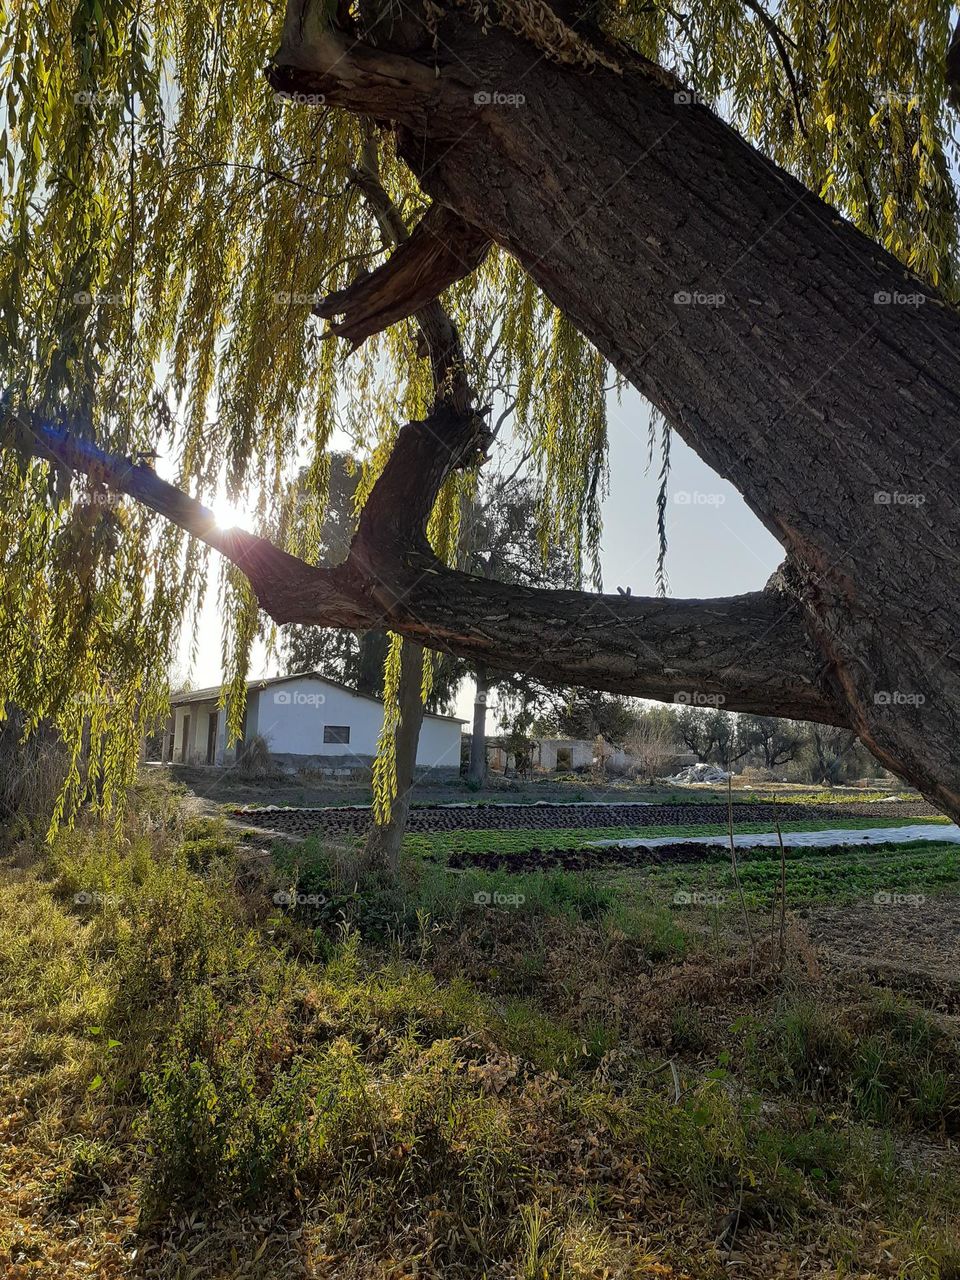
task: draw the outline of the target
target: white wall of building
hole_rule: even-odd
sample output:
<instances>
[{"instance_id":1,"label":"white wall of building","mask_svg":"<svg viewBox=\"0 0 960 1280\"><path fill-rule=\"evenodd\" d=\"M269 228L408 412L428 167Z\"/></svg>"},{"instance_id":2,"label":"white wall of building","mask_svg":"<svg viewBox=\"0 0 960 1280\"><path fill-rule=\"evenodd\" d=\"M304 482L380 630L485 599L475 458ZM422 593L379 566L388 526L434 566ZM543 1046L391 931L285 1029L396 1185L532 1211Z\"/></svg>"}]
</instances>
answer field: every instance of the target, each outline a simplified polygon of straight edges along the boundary
<instances>
[{"instance_id":1,"label":"white wall of building","mask_svg":"<svg viewBox=\"0 0 960 1280\"><path fill-rule=\"evenodd\" d=\"M249 696L249 701L257 700L257 731L267 742L273 752L301 755L375 755L377 738L382 720L382 708L379 704L314 679L303 677L271 685ZM347 726L351 730L349 743L324 743L324 726Z\"/></svg>"},{"instance_id":2,"label":"white wall of building","mask_svg":"<svg viewBox=\"0 0 960 1280\"><path fill-rule=\"evenodd\" d=\"M540 739L534 750L534 761L537 766L552 773L558 769L558 753L562 752L567 769L588 768L592 765L595 751L595 743L590 740L560 739Z\"/></svg>"},{"instance_id":3,"label":"white wall of building","mask_svg":"<svg viewBox=\"0 0 960 1280\"><path fill-rule=\"evenodd\" d=\"M250 696L250 702L256 701L256 731L265 738L272 752L282 754L343 757L352 755L370 757L375 755L383 717L383 707L379 702L316 679L302 677L271 685ZM418 746L418 765L459 768L461 727L459 722L425 716ZM324 728L329 727L349 727L349 742L324 742Z\"/></svg>"},{"instance_id":4,"label":"white wall of building","mask_svg":"<svg viewBox=\"0 0 960 1280\"><path fill-rule=\"evenodd\" d=\"M383 717L383 704L315 678L301 677L249 691L244 736L248 739L259 733L266 741L272 753L280 755L371 759L375 754ZM215 702L192 702L174 708L173 762L183 762L184 721L190 715L186 763L206 764L210 716L217 714L215 762L232 763L236 752L225 748L226 713L217 710ZM424 767L460 768L461 722L425 715L419 739L417 765ZM349 729L349 742L324 742L324 728L328 726Z\"/></svg>"},{"instance_id":5,"label":"white wall of building","mask_svg":"<svg viewBox=\"0 0 960 1280\"><path fill-rule=\"evenodd\" d=\"M462 727L460 722L432 718L425 716L422 725L418 746L417 764L421 766L448 768L460 770Z\"/></svg>"}]
</instances>

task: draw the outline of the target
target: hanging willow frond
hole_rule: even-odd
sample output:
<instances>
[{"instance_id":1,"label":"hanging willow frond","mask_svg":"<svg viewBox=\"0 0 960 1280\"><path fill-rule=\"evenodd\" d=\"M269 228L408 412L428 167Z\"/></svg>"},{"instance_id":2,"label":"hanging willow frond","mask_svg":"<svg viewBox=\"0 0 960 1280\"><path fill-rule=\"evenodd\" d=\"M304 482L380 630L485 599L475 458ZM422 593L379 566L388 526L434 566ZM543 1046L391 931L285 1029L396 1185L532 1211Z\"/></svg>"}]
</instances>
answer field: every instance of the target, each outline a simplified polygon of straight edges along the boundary
<instances>
[{"instance_id":1,"label":"hanging willow frond","mask_svg":"<svg viewBox=\"0 0 960 1280\"><path fill-rule=\"evenodd\" d=\"M654 421L659 428L661 455L661 462L656 503L657 511L658 545L658 553L656 569L656 582L657 594L662 597L667 597L669 585L666 569L667 537L666 519L670 462L671 428L661 414L651 414L652 428Z\"/></svg>"},{"instance_id":2,"label":"hanging willow frond","mask_svg":"<svg viewBox=\"0 0 960 1280\"><path fill-rule=\"evenodd\" d=\"M372 770L373 812L375 822L379 825L386 825L390 819L392 805L397 796L396 737L401 715L400 695L403 637L390 632L390 642L384 669L384 685L383 690L384 718L378 738L376 754Z\"/></svg>"},{"instance_id":3,"label":"hanging willow frond","mask_svg":"<svg viewBox=\"0 0 960 1280\"><path fill-rule=\"evenodd\" d=\"M325 482L325 454L336 431L364 458L360 501L381 469L400 422L423 415L430 402L429 372L408 319L350 351L343 340L326 338L313 305L384 261L389 246L349 175L368 140L367 128L346 112L273 94L262 73L279 38L279 13L263 0L212 8L198 0L110 0L72 5L0 0L0 388L0 707L22 709L29 729L51 722L69 745L72 761L58 816L89 795L106 810L134 766L137 742L165 715L168 665L188 616L198 617L209 568L206 553L177 530L33 457L11 413L24 406L52 424L69 422L116 457L157 452L160 472L205 501L224 491L265 534L282 528L285 545L307 559L316 556ZM944 110L943 55L949 41L950 5L943 0L877 1L709 0L681 13L667 3L601 0L591 13L600 28L693 87L770 156L947 294L957 293L954 118ZM606 362L537 289L516 262L496 250L443 297L464 341L469 377L481 403L516 402L512 431L537 473L542 545L565 543L599 582L600 509L607 478ZM517 2L490 12L561 60L589 65L592 44L535 3ZM250 596L228 577L223 583L233 734L242 714L243 670L254 636ZM380 140L382 181L410 226L429 206L385 134ZM456 533L453 490L441 496L429 534L447 555ZM297 492L309 496L290 510L291 485L302 471Z\"/></svg>"}]
</instances>

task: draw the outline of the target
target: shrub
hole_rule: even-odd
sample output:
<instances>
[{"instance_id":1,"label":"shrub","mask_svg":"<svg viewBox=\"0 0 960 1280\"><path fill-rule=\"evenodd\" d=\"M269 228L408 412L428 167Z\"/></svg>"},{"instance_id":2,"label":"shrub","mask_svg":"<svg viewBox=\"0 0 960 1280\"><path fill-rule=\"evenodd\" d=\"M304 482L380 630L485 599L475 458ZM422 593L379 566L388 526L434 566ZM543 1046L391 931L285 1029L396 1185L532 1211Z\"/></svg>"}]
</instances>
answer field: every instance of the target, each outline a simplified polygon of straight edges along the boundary
<instances>
[{"instance_id":1,"label":"shrub","mask_svg":"<svg viewBox=\"0 0 960 1280\"><path fill-rule=\"evenodd\" d=\"M755 1065L762 1079L783 1086L798 1085L810 1095L833 1103L848 1102L857 1117L874 1124L909 1123L921 1129L943 1129L956 1133L960 1127L960 1064L955 1046L933 1020L889 993L874 993L859 1006L830 1012L808 999L789 999L775 1015Z\"/></svg>"},{"instance_id":2,"label":"shrub","mask_svg":"<svg viewBox=\"0 0 960 1280\"><path fill-rule=\"evenodd\" d=\"M236 847L236 838L228 833L223 819L192 818L184 826L181 849L187 867L193 871L205 871L214 859L230 857L234 854Z\"/></svg>"},{"instance_id":3,"label":"shrub","mask_svg":"<svg viewBox=\"0 0 960 1280\"><path fill-rule=\"evenodd\" d=\"M68 754L53 730L42 726L27 739L23 739L23 718L14 710L0 725L0 825L4 826L14 835L45 832L49 823L67 771Z\"/></svg>"},{"instance_id":4,"label":"shrub","mask_svg":"<svg viewBox=\"0 0 960 1280\"><path fill-rule=\"evenodd\" d=\"M254 735L238 749L235 771L240 778L246 780L263 780L281 777L281 772L273 760L267 741L262 735Z\"/></svg>"},{"instance_id":5,"label":"shrub","mask_svg":"<svg viewBox=\"0 0 960 1280\"><path fill-rule=\"evenodd\" d=\"M149 1161L147 1211L200 1201L209 1203L224 1199L237 1203L261 1204L293 1189L300 1169L306 1164L311 1140L307 1122L314 1085L311 1071L299 1060L267 1070L268 1053L261 1038L269 1018L248 1008L235 1020L225 1016L211 991L193 990L163 1064L144 1079L149 1111L143 1126Z\"/></svg>"}]
</instances>

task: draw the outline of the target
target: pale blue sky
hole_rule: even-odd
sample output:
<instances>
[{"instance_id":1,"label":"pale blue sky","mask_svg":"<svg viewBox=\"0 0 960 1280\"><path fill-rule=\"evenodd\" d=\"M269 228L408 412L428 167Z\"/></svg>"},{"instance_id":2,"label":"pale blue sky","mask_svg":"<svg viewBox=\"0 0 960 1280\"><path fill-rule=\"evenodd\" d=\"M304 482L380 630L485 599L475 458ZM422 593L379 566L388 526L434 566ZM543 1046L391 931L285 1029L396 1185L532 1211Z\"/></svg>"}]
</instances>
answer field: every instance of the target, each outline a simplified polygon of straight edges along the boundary
<instances>
[{"instance_id":1,"label":"pale blue sky","mask_svg":"<svg viewBox=\"0 0 960 1280\"><path fill-rule=\"evenodd\" d=\"M667 525L668 552L666 561L671 596L707 597L737 594L761 588L783 558L783 549L747 507L735 489L713 471L674 433L671 444L671 470L668 488ZM618 404L612 395L608 405L610 449L610 492L605 504L602 563L605 591L630 586L635 595L655 595L655 573L658 550L656 499L659 482L659 456L646 472L649 409L636 391L630 389Z\"/></svg>"}]
</instances>

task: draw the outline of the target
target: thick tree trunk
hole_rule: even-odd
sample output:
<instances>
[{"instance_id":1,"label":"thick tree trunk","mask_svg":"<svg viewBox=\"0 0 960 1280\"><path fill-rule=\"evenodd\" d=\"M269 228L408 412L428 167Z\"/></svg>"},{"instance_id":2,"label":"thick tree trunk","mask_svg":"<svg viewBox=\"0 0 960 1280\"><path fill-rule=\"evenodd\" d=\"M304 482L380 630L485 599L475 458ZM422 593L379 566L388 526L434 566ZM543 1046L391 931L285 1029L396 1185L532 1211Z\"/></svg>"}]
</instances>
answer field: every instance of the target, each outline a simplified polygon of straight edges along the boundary
<instances>
[{"instance_id":1,"label":"thick tree trunk","mask_svg":"<svg viewBox=\"0 0 960 1280\"><path fill-rule=\"evenodd\" d=\"M473 784L481 786L486 778L487 765L486 727L487 697L489 690L489 682L487 669L484 664L477 664L475 671L476 688L468 779Z\"/></svg>"},{"instance_id":2,"label":"thick tree trunk","mask_svg":"<svg viewBox=\"0 0 960 1280\"><path fill-rule=\"evenodd\" d=\"M381 630L370 630L361 635L359 645L357 691L376 697L382 696L384 667L390 642L385 632Z\"/></svg>"},{"instance_id":3,"label":"thick tree trunk","mask_svg":"<svg viewBox=\"0 0 960 1280\"><path fill-rule=\"evenodd\" d=\"M387 822L373 824L365 842L360 869L364 880L381 880L388 883L394 881L399 864L403 836L405 831L415 777L418 745L424 710L421 694L424 650L416 641L403 640L399 696L400 708L400 721L395 738L397 794L392 804Z\"/></svg>"},{"instance_id":4,"label":"thick tree trunk","mask_svg":"<svg viewBox=\"0 0 960 1280\"><path fill-rule=\"evenodd\" d=\"M815 655L817 690L878 758L954 815L960 815L960 595L960 511L956 503L960 380L960 322L956 311L810 192L761 156L704 107L677 100L665 74L622 50L608 51L623 69L564 67L501 28L483 33L458 13L443 22L435 61L366 49L337 66L346 45L302 17L296 4L272 78L281 87L322 90L330 101L395 125L401 153L433 198L515 255L554 302L653 403L706 462L733 483L787 551L784 585ZM495 94L524 96L522 105L496 105ZM624 623L604 616L605 641Z\"/></svg>"}]
</instances>

